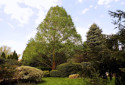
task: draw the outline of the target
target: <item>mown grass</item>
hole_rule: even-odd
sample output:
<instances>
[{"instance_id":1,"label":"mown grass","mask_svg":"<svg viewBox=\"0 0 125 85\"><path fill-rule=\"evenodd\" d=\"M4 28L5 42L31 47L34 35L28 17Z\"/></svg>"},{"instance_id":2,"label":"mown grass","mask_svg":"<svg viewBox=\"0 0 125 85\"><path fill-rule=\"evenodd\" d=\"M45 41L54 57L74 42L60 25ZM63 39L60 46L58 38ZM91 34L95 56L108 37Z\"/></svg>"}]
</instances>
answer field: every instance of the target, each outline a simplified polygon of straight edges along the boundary
<instances>
[{"instance_id":1,"label":"mown grass","mask_svg":"<svg viewBox=\"0 0 125 85\"><path fill-rule=\"evenodd\" d=\"M37 84L40 85L83 85L84 83L82 78L76 79L62 78L48 77L46 78L41 79L43 80L43 83Z\"/></svg>"},{"instance_id":2,"label":"mown grass","mask_svg":"<svg viewBox=\"0 0 125 85\"><path fill-rule=\"evenodd\" d=\"M108 77L108 84L106 85L115 85L115 78L113 77L111 81L110 80Z\"/></svg>"},{"instance_id":3,"label":"mown grass","mask_svg":"<svg viewBox=\"0 0 125 85\"><path fill-rule=\"evenodd\" d=\"M50 77L45 77L47 78L42 78L43 82L39 84L36 85L86 85L83 79L84 78L74 79L64 78ZM113 78L112 81L108 80L109 81L107 85L115 85L115 78Z\"/></svg>"}]
</instances>

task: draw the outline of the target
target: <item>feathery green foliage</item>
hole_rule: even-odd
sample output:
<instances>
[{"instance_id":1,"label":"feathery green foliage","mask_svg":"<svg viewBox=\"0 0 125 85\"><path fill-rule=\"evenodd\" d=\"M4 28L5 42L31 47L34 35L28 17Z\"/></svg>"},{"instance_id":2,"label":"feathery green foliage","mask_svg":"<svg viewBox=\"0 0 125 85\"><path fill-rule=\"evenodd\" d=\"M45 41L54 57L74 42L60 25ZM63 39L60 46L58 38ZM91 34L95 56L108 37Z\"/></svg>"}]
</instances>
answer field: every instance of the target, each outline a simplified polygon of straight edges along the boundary
<instances>
[{"instance_id":1,"label":"feathery green foliage","mask_svg":"<svg viewBox=\"0 0 125 85\"><path fill-rule=\"evenodd\" d=\"M29 65L33 59L34 58L39 57L40 62L42 62L43 66L52 67L52 69L55 69L56 65L58 65L67 61L67 58L71 57L75 52L75 48L76 49L78 45L81 45L81 36L77 33L73 22L72 21L71 16L67 14L64 8L57 6L55 7L51 7L47 14L45 19L40 24L37 28L37 33L35 37L35 39L31 39L27 45L27 46L23 54L23 59L25 62L29 62Z\"/></svg>"}]
</instances>

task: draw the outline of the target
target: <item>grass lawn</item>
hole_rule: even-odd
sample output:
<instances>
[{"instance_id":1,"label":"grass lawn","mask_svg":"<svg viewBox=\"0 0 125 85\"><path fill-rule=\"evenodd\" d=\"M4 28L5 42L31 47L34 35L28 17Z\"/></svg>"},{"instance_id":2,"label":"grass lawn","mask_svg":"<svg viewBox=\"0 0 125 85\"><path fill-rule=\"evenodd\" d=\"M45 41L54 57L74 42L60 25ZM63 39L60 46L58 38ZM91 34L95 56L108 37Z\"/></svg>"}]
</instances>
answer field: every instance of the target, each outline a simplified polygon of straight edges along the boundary
<instances>
[{"instance_id":1,"label":"grass lawn","mask_svg":"<svg viewBox=\"0 0 125 85\"><path fill-rule=\"evenodd\" d=\"M36 85L86 85L84 84L85 82L83 80L83 78L75 79L64 78L52 77L45 77L47 78L42 78L43 81L44 82ZM106 85L115 85L115 78L113 78L112 81L111 81Z\"/></svg>"},{"instance_id":2,"label":"grass lawn","mask_svg":"<svg viewBox=\"0 0 125 85\"><path fill-rule=\"evenodd\" d=\"M48 77L46 78L41 79L43 80L43 83L37 84L40 85L83 85L83 79L82 78L76 79L62 78Z\"/></svg>"},{"instance_id":3,"label":"grass lawn","mask_svg":"<svg viewBox=\"0 0 125 85\"><path fill-rule=\"evenodd\" d=\"M115 85L115 78L113 77L111 82L109 79L108 77L108 79L109 83L106 85Z\"/></svg>"}]
</instances>

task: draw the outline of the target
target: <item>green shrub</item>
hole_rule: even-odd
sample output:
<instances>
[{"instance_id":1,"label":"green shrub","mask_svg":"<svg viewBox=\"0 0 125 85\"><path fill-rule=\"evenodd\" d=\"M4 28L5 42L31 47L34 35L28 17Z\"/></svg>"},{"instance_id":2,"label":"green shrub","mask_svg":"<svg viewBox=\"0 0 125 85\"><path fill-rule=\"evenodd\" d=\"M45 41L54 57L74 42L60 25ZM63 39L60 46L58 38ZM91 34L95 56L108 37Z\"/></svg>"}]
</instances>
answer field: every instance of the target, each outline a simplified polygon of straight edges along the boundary
<instances>
[{"instance_id":1,"label":"green shrub","mask_svg":"<svg viewBox=\"0 0 125 85\"><path fill-rule=\"evenodd\" d=\"M85 85L107 85L107 80L100 77L99 75L100 75L99 71L98 71L94 68L92 68L91 71L91 75L92 77L86 81L84 77L84 79ZM114 84L113 83L113 85L114 85Z\"/></svg>"},{"instance_id":2,"label":"green shrub","mask_svg":"<svg viewBox=\"0 0 125 85\"><path fill-rule=\"evenodd\" d=\"M10 65L6 63L1 65L0 66L0 79L5 80L11 80L12 79L14 74L16 71L17 70L15 70L17 66L15 65Z\"/></svg>"},{"instance_id":3,"label":"green shrub","mask_svg":"<svg viewBox=\"0 0 125 85\"><path fill-rule=\"evenodd\" d=\"M125 68L119 68L121 72L120 73L122 75L120 77L117 76L116 78L116 85L125 85ZM118 75L118 74L117 75Z\"/></svg>"},{"instance_id":4,"label":"green shrub","mask_svg":"<svg viewBox=\"0 0 125 85\"><path fill-rule=\"evenodd\" d=\"M0 65L5 63L5 59L0 57Z\"/></svg>"},{"instance_id":5,"label":"green shrub","mask_svg":"<svg viewBox=\"0 0 125 85\"><path fill-rule=\"evenodd\" d=\"M10 65L14 65L21 66L23 64L21 62L15 59L6 59L6 63L8 63Z\"/></svg>"},{"instance_id":6,"label":"green shrub","mask_svg":"<svg viewBox=\"0 0 125 85\"><path fill-rule=\"evenodd\" d=\"M91 63L89 62L83 62L81 63L82 69L82 73L80 74L84 77L91 77L92 76L91 71L93 67Z\"/></svg>"},{"instance_id":7,"label":"green shrub","mask_svg":"<svg viewBox=\"0 0 125 85\"><path fill-rule=\"evenodd\" d=\"M58 67L57 65L57 70L61 72L60 76L61 74L61 77L67 77L71 74L76 74L80 72L81 70L82 72L82 66L78 63L66 63L62 64L61 63Z\"/></svg>"},{"instance_id":8,"label":"green shrub","mask_svg":"<svg viewBox=\"0 0 125 85\"><path fill-rule=\"evenodd\" d=\"M49 77L50 76L50 72L47 70L48 71L43 71L44 77Z\"/></svg>"},{"instance_id":9,"label":"green shrub","mask_svg":"<svg viewBox=\"0 0 125 85\"><path fill-rule=\"evenodd\" d=\"M50 72L50 76L53 77L61 77L61 72L57 70L53 70L51 71Z\"/></svg>"},{"instance_id":10,"label":"green shrub","mask_svg":"<svg viewBox=\"0 0 125 85\"><path fill-rule=\"evenodd\" d=\"M52 69L49 67L38 66L37 68L43 70L41 71L46 71L47 70L51 71Z\"/></svg>"},{"instance_id":11,"label":"green shrub","mask_svg":"<svg viewBox=\"0 0 125 85\"><path fill-rule=\"evenodd\" d=\"M28 66L20 66L22 67L18 67L17 70L16 74L17 76L16 77L18 80L28 82L26 81L31 82L40 82L42 77L43 77L43 71L40 70L36 68Z\"/></svg>"}]
</instances>

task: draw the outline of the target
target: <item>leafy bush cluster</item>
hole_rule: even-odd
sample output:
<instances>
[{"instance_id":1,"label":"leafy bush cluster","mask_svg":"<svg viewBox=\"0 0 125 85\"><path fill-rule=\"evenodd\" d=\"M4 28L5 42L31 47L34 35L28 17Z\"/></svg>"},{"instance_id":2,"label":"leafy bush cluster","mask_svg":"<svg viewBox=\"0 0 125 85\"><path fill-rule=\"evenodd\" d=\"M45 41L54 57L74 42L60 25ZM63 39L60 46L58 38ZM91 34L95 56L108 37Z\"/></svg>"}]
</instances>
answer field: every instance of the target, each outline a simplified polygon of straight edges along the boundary
<instances>
[{"instance_id":1,"label":"leafy bush cluster","mask_svg":"<svg viewBox=\"0 0 125 85\"><path fill-rule=\"evenodd\" d=\"M33 82L41 82L41 78L43 77L43 71L40 70L36 68L28 66L20 66L22 67L18 67L17 70L16 77L19 81L23 81L28 82L26 81L30 82L28 81Z\"/></svg>"},{"instance_id":2,"label":"leafy bush cluster","mask_svg":"<svg viewBox=\"0 0 125 85\"><path fill-rule=\"evenodd\" d=\"M78 73L82 70L82 66L80 64L76 63L64 63L62 64L61 64L57 66L57 70L53 70L50 72L50 76L55 77L68 77L69 75Z\"/></svg>"}]
</instances>

